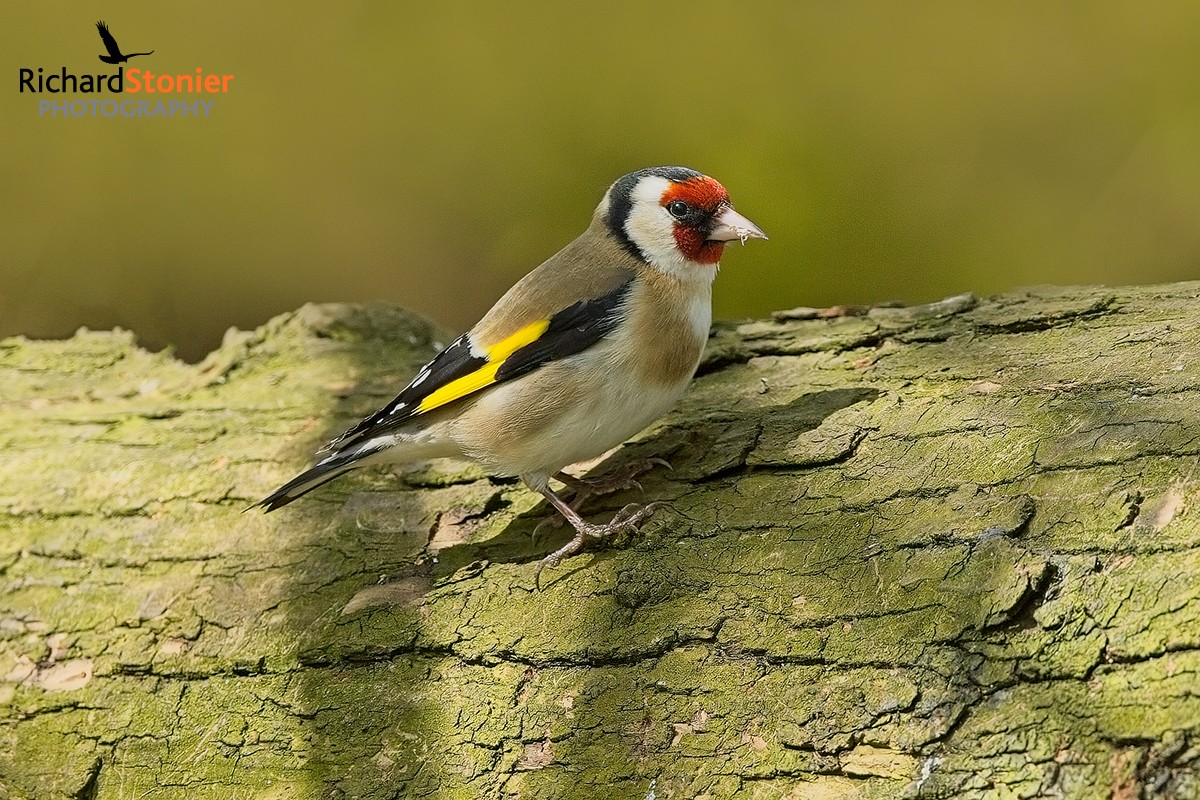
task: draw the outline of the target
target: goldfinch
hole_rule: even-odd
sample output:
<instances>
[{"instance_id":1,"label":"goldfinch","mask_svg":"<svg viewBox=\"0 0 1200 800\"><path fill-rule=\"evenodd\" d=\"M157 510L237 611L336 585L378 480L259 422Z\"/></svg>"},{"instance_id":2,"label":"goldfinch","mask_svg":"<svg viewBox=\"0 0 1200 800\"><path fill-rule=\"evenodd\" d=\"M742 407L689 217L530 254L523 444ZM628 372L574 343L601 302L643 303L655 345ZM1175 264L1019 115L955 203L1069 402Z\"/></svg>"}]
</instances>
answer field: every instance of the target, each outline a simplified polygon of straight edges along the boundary
<instances>
[{"instance_id":1,"label":"goldfinch","mask_svg":"<svg viewBox=\"0 0 1200 800\"><path fill-rule=\"evenodd\" d=\"M542 560L537 573L581 549L589 541L638 526L653 507L628 506L607 524L588 523L550 487L550 478L574 487L581 482L562 471L566 466L598 456L640 431L676 404L697 369L711 324L711 287L726 242L767 237L755 224L734 210L722 184L689 168L669 166L644 169L621 177L607 191L583 234L517 282L475 325L424 366L395 399L326 445L319 461L256 504L271 512L350 470L373 464L455 456L475 461L495 475L516 476L541 495L574 527L576 535L569 543Z\"/></svg>"}]
</instances>

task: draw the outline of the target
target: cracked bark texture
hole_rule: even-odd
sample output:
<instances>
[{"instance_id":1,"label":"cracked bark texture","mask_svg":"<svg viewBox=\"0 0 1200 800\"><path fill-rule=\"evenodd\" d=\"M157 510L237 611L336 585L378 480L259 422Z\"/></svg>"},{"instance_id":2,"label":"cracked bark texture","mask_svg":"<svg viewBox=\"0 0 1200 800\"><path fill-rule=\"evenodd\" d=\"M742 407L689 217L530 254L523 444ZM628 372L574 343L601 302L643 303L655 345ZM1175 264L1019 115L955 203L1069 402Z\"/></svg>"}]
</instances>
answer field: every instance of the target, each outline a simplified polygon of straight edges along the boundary
<instances>
[{"instance_id":1,"label":"cracked bark texture","mask_svg":"<svg viewBox=\"0 0 1200 800\"><path fill-rule=\"evenodd\" d=\"M670 501L639 535L570 560L532 588L537 559L567 538L561 529L530 542L545 505L519 486L450 462L361 472L270 516L241 511L305 464L314 447L390 397L437 345L438 331L388 306L309 306L249 333L235 332L200 366L140 350L127 332L82 332L67 342L0 342L0 798L593 798L1196 797L1200 794L1200 537L1192 505L1200 491L1200 283L1144 288L1050 288L828 318L804 309L715 329L701 373L680 408L596 468L599 472L654 455L674 464L642 476L643 488L593 501L585 510L599 519L644 497Z\"/></svg>"}]
</instances>

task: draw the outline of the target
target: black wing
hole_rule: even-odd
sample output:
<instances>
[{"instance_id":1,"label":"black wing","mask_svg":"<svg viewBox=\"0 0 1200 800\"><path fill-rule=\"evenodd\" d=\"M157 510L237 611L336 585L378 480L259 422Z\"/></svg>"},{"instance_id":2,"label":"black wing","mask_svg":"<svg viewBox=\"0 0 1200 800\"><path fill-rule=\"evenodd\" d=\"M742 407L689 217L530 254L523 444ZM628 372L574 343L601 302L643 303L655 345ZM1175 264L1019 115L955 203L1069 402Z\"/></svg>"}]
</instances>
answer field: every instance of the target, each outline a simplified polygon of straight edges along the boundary
<instances>
[{"instance_id":1,"label":"black wing","mask_svg":"<svg viewBox=\"0 0 1200 800\"><path fill-rule=\"evenodd\" d=\"M620 320L620 310L632 287L632 281L628 281L613 291L598 298L580 301L551 316L547 330L533 342L517 350L497 368L496 381L510 380L531 371L544 364L581 352L597 342L610 332Z\"/></svg>"},{"instance_id":2,"label":"black wing","mask_svg":"<svg viewBox=\"0 0 1200 800\"><path fill-rule=\"evenodd\" d=\"M111 56L118 57L122 56L118 45L114 38L103 21L100 21L95 24L106 49Z\"/></svg>"},{"instance_id":3,"label":"black wing","mask_svg":"<svg viewBox=\"0 0 1200 800\"><path fill-rule=\"evenodd\" d=\"M472 354L469 334L463 334L423 367L405 389L389 403L328 443L322 450L331 450L343 443L353 444L356 437L387 422L398 424L419 413L420 402L434 390L452 381L470 374L488 363L486 358Z\"/></svg>"},{"instance_id":4,"label":"black wing","mask_svg":"<svg viewBox=\"0 0 1200 800\"><path fill-rule=\"evenodd\" d=\"M581 352L604 338L621 320L623 306L632 288L632 279L599 298L580 301L556 313L543 322L545 330L529 343L513 351L497 363L484 352L473 348L468 334L464 334L421 369L411 383L388 404L329 443L323 450L354 446L399 427L413 418L440 405L430 407L423 402L440 389L483 370L495 370L493 374L471 392L524 375L547 363Z\"/></svg>"}]
</instances>

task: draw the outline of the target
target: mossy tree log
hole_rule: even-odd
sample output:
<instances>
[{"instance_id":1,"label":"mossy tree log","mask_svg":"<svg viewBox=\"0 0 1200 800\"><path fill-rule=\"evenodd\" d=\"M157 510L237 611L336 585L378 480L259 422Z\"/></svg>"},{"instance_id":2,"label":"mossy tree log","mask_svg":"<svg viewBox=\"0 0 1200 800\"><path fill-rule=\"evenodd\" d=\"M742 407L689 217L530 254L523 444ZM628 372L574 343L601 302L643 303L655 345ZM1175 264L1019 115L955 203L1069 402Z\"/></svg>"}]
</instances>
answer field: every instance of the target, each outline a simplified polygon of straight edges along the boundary
<instances>
[{"instance_id":1,"label":"mossy tree log","mask_svg":"<svg viewBox=\"0 0 1200 800\"><path fill-rule=\"evenodd\" d=\"M767 320L717 326L700 376L679 409L595 469L602 471L654 455L675 465L642 476L643 489L603 498L586 509L598 519L644 497L670 501L639 535L572 559L532 586L537 559L566 538L562 529L530 541L546 507L532 493L451 462L361 472L270 516L242 510L305 464L315 445L388 399L436 345L437 331L390 307L310 306L228 340L200 366L140 350L128 333L80 333L69 341L0 343L0 798L590 798L1197 797L1200 793L1200 535L1192 505L1200 492L1200 283L1146 288L1047 289L826 318L798 309Z\"/></svg>"}]
</instances>

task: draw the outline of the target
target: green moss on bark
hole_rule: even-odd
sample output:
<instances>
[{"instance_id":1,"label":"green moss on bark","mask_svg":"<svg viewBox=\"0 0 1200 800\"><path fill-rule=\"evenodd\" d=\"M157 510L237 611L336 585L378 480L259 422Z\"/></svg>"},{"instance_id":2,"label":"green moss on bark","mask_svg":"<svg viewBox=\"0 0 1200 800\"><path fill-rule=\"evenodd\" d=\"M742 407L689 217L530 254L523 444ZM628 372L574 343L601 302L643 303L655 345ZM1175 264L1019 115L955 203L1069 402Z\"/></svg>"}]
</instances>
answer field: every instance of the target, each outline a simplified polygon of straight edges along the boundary
<instances>
[{"instance_id":1,"label":"green moss on bark","mask_svg":"<svg viewBox=\"0 0 1200 800\"><path fill-rule=\"evenodd\" d=\"M1200 600L1197 498L1200 284L1127 289L1045 289L821 320L805 308L716 329L701 376L679 409L609 460L666 457L675 468L642 476L646 496L670 503L635 537L567 561L534 590L535 564L566 532L529 537L546 510L533 494L451 462L360 473L270 516L241 511L303 465L314 445L385 401L445 336L389 307L308 306L249 333L234 332L199 366L140 350L128 333L82 333L64 342L0 342L0 796L23 798L639 797L834 798L1065 796L1075 798L1195 797L1200 756ZM585 508L600 518L643 496L630 490Z\"/></svg>"}]
</instances>

